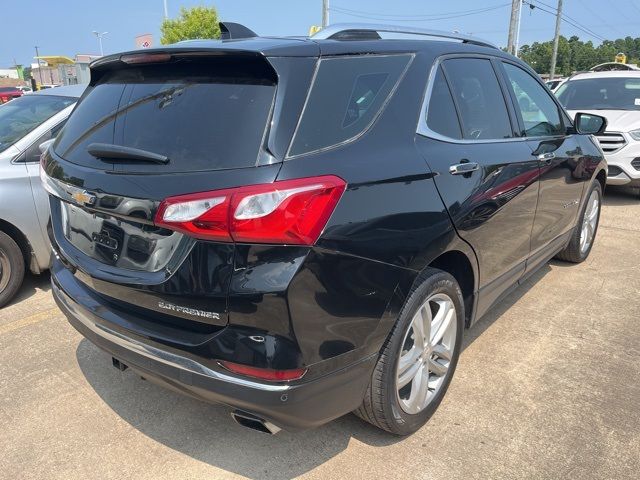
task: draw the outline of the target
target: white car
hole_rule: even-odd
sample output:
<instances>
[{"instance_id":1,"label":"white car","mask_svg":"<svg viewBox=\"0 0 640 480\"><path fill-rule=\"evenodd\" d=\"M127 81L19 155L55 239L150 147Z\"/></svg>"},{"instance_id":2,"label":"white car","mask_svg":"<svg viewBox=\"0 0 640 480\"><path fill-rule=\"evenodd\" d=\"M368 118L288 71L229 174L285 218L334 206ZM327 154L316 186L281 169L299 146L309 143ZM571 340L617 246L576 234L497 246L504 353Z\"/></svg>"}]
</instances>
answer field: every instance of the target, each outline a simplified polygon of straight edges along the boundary
<instances>
[{"instance_id":1,"label":"white car","mask_svg":"<svg viewBox=\"0 0 640 480\"><path fill-rule=\"evenodd\" d=\"M47 226L49 215L49 199L39 180L40 145L54 139L64 124L87 85L74 85L20 97L0 106L0 309L16 294L22 282L25 269L37 274L49 267L51 250L47 234Z\"/></svg>"},{"instance_id":2,"label":"white car","mask_svg":"<svg viewBox=\"0 0 640 480\"><path fill-rule=\"evenodd\" d=\"M607 120L608 124L605 132L597 136L608 163L608 172L607 183L611 185L623 185L640 187L640 71L602 71L576 74L563 83L555 93L561 102L572 116L579 111L604 116Z\"/></svg>"}]
</instances>

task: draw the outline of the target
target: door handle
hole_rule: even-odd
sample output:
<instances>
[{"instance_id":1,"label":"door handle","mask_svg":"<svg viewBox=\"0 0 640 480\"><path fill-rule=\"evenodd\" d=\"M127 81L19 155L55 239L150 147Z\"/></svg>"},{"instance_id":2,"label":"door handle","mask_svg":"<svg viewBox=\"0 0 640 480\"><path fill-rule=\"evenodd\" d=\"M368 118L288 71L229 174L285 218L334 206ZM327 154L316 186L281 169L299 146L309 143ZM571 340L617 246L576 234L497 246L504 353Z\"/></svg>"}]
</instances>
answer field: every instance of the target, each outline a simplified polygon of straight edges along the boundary
<instances>
[{"instance_id":1,"label":"door handle","mask_svg":"<svg viewBox=\"0 0 640 480\"><path fill-rule=\"evenodd\" d=\"M467 174L477 170L479 170L479 164L474 162L466 162L464 163L457 164L449 167L449 171L452 175L456 175Z\"/></svg>"},{"instance_id":2,"label":"door handle","mask_svg":"<svg viewBox=\"0 0 640 480\"><path fill-rule=\"evenodd\" d=\"M544 153L537 155L537 159L541 162L547 163L551 163L549 162L556 157L554 152L546 152L548 153Z\"/></svg>"}]
</instances>

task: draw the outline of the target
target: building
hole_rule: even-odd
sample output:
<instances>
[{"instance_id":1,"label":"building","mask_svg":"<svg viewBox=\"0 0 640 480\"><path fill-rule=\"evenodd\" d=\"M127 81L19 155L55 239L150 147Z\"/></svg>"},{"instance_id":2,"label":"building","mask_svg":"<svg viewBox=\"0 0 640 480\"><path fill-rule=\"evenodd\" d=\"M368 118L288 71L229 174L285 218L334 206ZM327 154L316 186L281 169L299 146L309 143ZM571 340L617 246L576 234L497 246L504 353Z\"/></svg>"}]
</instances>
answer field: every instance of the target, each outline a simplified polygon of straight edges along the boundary
<instances>
[{"instance_id":1,"label":"building","mask_svg":"<svg viewBox=\"0 0 640 480\"><path fill-rule=\"evenodd\" d=\"M74 59L64 56L41 56L35 58L40 62L32 64L32 68L31 75L37 84L52 85L68 85L88 83L90 79L89 64L92 61L100 57L98 55L82 54L77 54Z\"/></svg>"}]
</instances>

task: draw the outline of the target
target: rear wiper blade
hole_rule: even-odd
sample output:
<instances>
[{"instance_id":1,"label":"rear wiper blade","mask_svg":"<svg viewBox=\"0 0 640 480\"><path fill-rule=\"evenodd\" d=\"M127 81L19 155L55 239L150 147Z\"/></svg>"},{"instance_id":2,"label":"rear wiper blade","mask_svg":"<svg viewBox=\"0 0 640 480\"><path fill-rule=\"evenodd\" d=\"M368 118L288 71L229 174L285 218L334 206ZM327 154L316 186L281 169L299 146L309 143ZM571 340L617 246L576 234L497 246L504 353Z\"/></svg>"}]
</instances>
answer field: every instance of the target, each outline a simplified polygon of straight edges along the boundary
<instances>
[{"instance_id":1,"label":"rear wiper blade","mask_svg":"<svg viewBox=\"0 0 640 480\"><path fill-rule=\"evenodd\" d=\"M101 160L111 161L128 160L166 164L169 162L169 158L166 156L140 149L125 146L101 143L92 143L86 148L89 154Z\"/></svg>"}]
</instances>

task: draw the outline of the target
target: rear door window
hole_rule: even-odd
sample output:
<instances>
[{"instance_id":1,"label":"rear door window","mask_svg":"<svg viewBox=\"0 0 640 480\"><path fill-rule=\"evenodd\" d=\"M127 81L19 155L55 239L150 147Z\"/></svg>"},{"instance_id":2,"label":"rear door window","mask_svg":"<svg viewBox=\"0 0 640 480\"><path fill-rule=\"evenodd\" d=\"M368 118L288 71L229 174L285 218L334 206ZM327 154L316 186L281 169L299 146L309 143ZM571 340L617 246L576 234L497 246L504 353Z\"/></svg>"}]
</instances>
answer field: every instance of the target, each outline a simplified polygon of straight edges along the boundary
<instances>
[{"instance_id":1,"label":"rear door window","mask_svg":"<svg viewBox=\"0 0 640 480\"><path fill-rule=\"evenodd\" d=\"M443 61L445 73L451 85L453 95L459 111L462 127L462 135L464 139L474 140L489 139L503 139L512 137L513 133L505 100L496 75L490 60L478 58L456 58Z\"/></svg>"},{"instance_id":2,"label":"rear door window","mask_svg":"<svg viewBox=\"0 0 640 480\"><path fill-rule=\"evenodd\" d=\"M167 173L185 171L202 171L255 166L264 140L276 89L272 71L265 73L258 68L249 68L223 62L191 62L184 60L176 64L141 66L107 73L80 103L64 128L55 147L55 153L72 162L99 168L112 169L110 162L97 160L89 155L86 148L92 143L107 143L140 149L167 156L170 162L165 165L117 162L116 169Z\"/></svg>"},{"instance_id":3,"label":"rear door window","mask_svg":"<svg viewBox=\"0 0 640 480\"><path fill-rule=\"evenodd\" d=\"M302 115L288 154L291 157L325 149L349 141L366 131L376 118L398 83L412 58L410 54L397 55L325 58L321 60Z\"/></svg>"}]
</instances>

